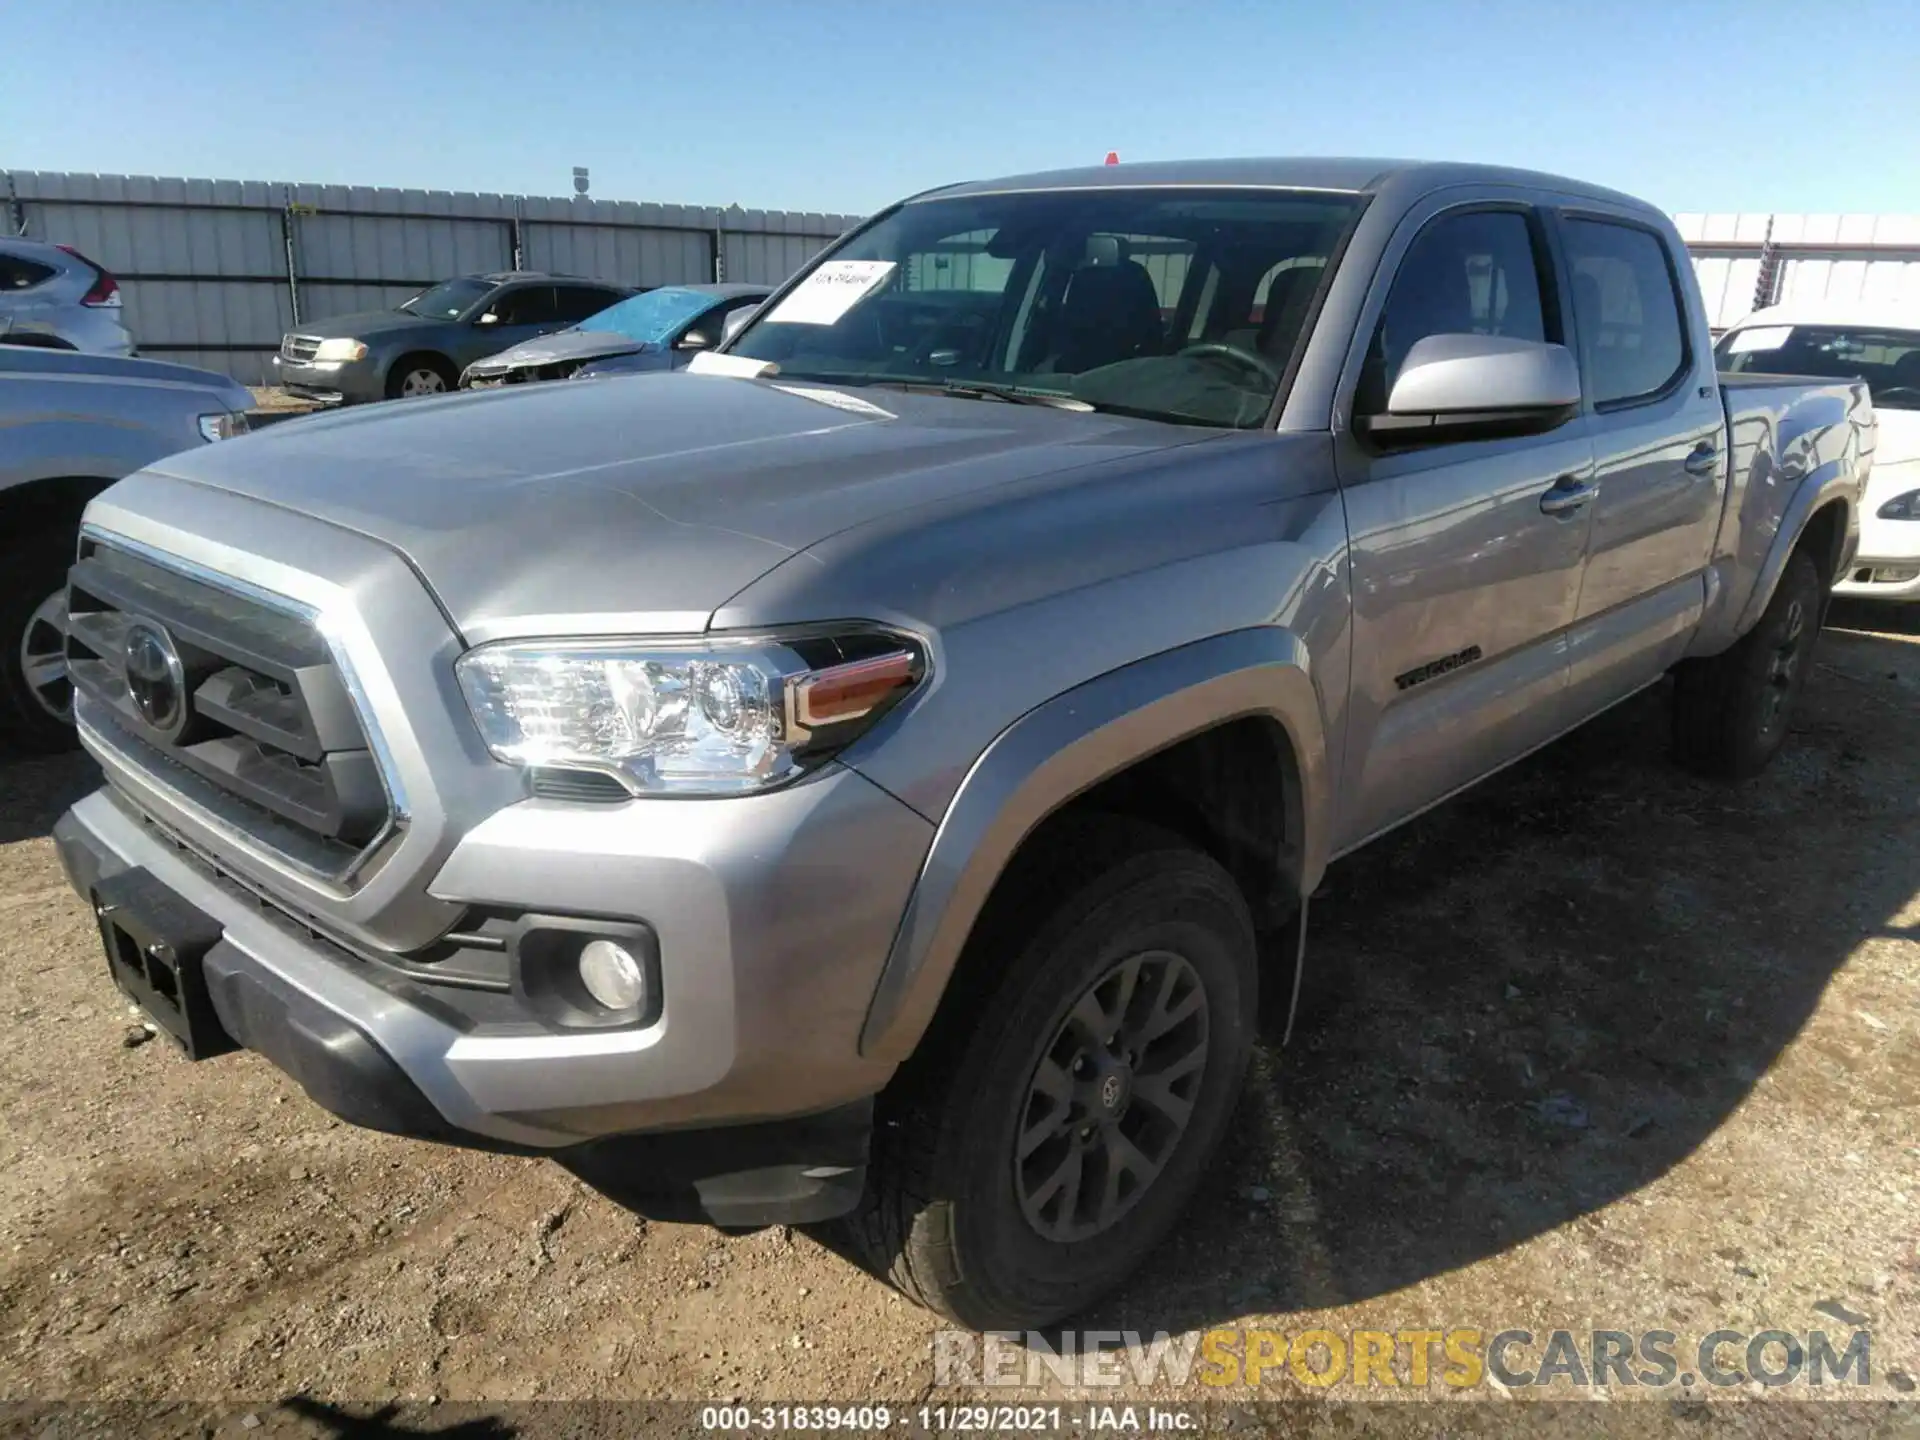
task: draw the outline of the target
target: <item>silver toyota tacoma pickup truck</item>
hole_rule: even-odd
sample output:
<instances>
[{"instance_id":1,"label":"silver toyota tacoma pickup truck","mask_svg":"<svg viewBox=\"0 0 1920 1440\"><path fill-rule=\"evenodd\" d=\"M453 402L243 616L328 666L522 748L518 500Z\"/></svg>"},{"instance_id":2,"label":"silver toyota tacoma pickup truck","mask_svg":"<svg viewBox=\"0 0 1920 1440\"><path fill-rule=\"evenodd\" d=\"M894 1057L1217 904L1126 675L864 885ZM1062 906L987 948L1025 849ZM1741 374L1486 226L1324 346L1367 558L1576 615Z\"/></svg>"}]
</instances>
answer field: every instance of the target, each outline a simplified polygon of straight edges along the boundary
<instances>
[{"instance_id":1,"label":"silver toyota tacoma pickup truck","mask_svg":"<svg viewBox=\"0 0 1920 1440\"><path fill-rule=\"evenodd\" d=\"M552 1158L639 1208L731 1226L835 1220L852 1250L914 1297L971 1326L1021 1328L1072 1312L1119 1282L1174 1225L1230 1127L1259 1012L1287 1023L1305 951L1307 904L1329 862L1669 675L1676 758L1732 778L1756 773L1782 744L1833 577L1853 553L1875 426L1863 385L1714 375L1710 334L1680 238L1655 208L1569 179L1467 166L1286 159L1111 167L944 187L891 207L837 243L689 372L480 393L319 419L181 455L125 479L90 504L68 590L78 730L107 777L56 828L71 883L95 908L112 978L196 1059L241 1046L265 1056L347 1121L413 1136Z\"/></svg>"}]
</instances>

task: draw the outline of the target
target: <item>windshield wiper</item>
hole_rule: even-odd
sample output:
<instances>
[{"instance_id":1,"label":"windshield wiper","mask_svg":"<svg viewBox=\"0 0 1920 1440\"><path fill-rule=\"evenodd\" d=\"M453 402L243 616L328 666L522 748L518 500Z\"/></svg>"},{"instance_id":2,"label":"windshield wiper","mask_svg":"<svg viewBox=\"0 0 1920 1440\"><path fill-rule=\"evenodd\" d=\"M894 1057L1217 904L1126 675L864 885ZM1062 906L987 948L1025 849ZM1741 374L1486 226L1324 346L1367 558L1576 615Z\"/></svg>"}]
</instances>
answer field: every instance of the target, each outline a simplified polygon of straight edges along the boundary
<instances>
[{"instance_id":1,"label":"windshield wiper","mask_svg":"<svg viewBox=\"0 0 1920 1440\"><path fill-rule=\"evenodd\" d=\"M972 380L923 381L887 379L874 382L894 386L906 391L943 394L957 398L998 400L1006 403L1036 405L1082 413L1093 413L1097 407L1088 402L1056 392L990 381Z\"/></svg>"}]
</instances>

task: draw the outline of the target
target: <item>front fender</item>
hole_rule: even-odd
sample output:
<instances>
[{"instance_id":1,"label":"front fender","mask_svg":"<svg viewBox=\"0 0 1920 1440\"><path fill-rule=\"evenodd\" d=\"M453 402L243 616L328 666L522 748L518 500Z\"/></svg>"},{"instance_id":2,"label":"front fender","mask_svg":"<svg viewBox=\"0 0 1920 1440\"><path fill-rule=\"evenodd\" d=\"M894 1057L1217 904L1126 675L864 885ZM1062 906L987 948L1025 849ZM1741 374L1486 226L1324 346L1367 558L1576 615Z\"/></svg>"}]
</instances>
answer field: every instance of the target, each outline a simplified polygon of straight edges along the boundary
<instances>
[{"instance_id":1,"label":"front fender","mask_svg":"<svg viewBox=\"0 0 1920 1440\"><path fill-rule=\"evenodd\" d=\"M1290 739L1296 772L1301 894L1311 893L1325 868L1328 848L1328 762L1321 707L1304 642L1285 628L1261 627L1230 632L1142 659L1095 678L1033 709L999 734L968 771L942 819L892 946L862 1032L861 1053L876 1059L902 1061L912 1052L932 1018L977 917L1018 846L1045 818L1082 793L1141 759L1227 721L1264 714L1280 722Z\"/></svg>"}]
</instances>

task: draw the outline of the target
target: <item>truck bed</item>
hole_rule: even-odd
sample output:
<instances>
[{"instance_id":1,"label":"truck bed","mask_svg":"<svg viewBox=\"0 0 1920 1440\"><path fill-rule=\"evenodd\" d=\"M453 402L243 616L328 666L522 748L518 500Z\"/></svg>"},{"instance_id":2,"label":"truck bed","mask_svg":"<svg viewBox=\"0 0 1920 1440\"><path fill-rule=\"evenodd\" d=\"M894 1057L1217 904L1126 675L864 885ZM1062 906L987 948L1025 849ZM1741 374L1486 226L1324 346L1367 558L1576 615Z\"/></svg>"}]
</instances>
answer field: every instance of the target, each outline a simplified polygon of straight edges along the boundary
<instances>
[{"instance_id":1,"label":"truck bed","mask_svg":"<svg viewBox=\"0 0 1920 1440\"><path fill-rule=\"evenodd\" d=\"M1867 386L1863 381L1838 381L1828 378L1745 373L1719 376L1730 447L1729 491L1716 550L1716 563L1726 588L1720 614L1738 618L1763 573L1772 545L1798 495L1816 492L1827 473L1856 470L1863 475L1872 458L1876 429Z\"/></svg>"}]
</instances>

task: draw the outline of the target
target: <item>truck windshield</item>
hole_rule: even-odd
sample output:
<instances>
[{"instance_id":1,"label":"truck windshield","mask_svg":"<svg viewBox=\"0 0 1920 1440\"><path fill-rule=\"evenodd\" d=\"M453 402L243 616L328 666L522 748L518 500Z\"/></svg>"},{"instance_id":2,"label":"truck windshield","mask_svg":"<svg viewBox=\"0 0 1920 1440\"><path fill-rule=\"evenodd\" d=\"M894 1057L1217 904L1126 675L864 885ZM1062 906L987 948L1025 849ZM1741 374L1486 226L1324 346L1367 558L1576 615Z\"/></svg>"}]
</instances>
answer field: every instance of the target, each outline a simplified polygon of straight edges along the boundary
<instances>
[{"instance_id":1,"label":"truck windshield","mask_svg":"<svg viewBox=\"0 0 1920 1440\"><path fill-rule=\"evenodd\" d=\"M909 202L881 216L811 267L777 304L770 305L726 348L735 356L775 363L783 376L842 383L935 387L975 398L991 398L996 387L1180 423L1243 428L1263 424L1311 312L1329 261L1362 207L1352 194L1153 187L982 194Z\"/></svg>"},{"instance_id":2,"label":"truck windshield","mask_svg":"<svg viewBox=\"0 0 1920 1440\"><path fill-rule=\"evenodd\" d=\"M493 286L479 279L459 278L440 283L402 303L398 308L403 312L434 319L456 319L493 290Z\"/></svg>"},{"instance_id":3,"label":"truck windshield","mask_svg":"<svg viewBox=\"0 0 1920 1440\"><path fill-rule=\"evenodd\" d=\"M1920 331L1872 328L1758 325L1735 330L1721 339L1717 356L1719 369L1731 373L1764 373L1865 380L1875 408L1920 410Z\"/></svg>"},{"instance_id":4,"label":"truck windshield","mask_svg":"<svg viewBox=\"0 0 1920 1440\"><path fill-rule=\"evenodd\" d=\"M682 287L666 286L630 297L596 313L578 325L578 330L616 333L642 343L663 344L683 326L719 302L714 294Z\"/></svg>"}]
</instances>

